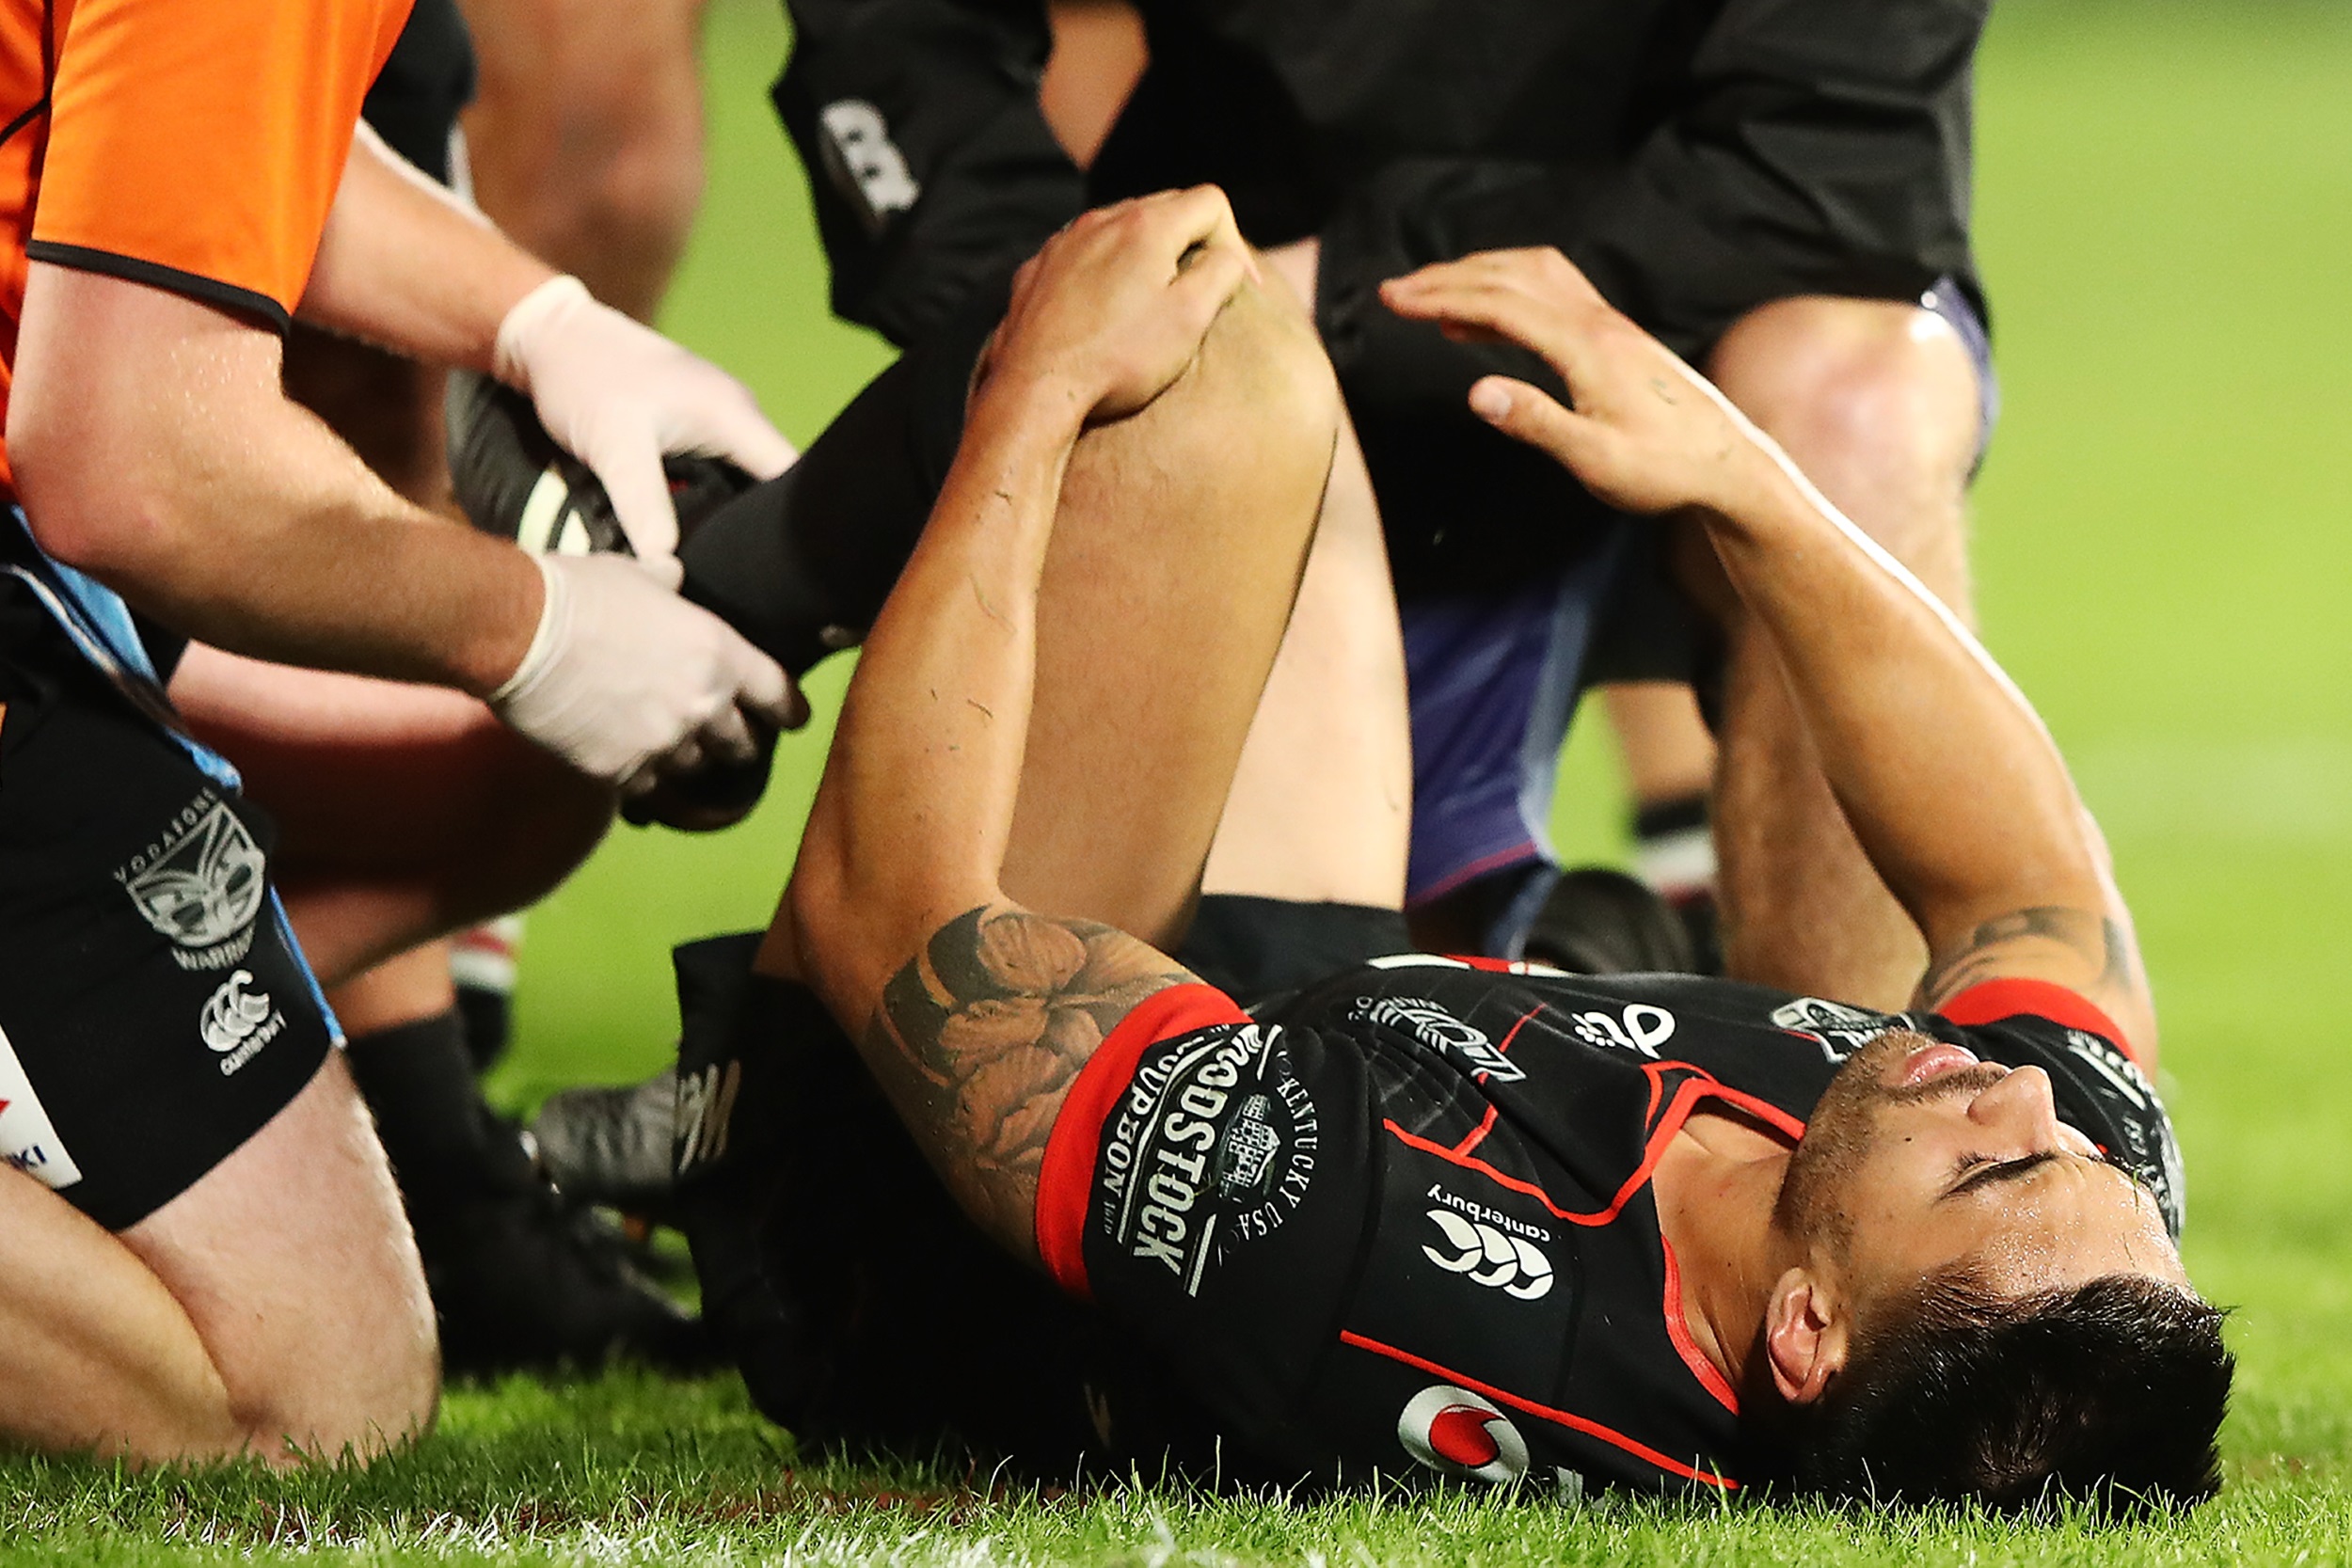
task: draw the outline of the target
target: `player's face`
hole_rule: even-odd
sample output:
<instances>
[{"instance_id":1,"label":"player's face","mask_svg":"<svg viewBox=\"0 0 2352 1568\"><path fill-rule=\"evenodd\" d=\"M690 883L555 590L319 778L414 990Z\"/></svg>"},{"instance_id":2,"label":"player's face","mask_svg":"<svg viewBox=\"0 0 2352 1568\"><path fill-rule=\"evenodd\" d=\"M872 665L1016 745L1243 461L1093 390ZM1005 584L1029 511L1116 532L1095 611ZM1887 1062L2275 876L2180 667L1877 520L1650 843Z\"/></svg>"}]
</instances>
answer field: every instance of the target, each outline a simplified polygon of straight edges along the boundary
<instances>
[{"instance_id":1,"label":"player's face","mask_svg":"<svg viewBox=\"0 0 2352 1568\"><path fill-rule=\"evenodd\" d=\"M2152 1196L2101 1157L2090 1138L2058 1119L2049 1077L2041 1069L1983 1063L1964 1049L1905 1032L1882 1037L1855 1053L1824 1096L1793 1159L1781 1197L1780 1223L1795 1234L1822 1243L1857 1303L1906 1289L1932 1271L1965 1262L1990 1290L2005 1294L2070 1287L2110 1274L2137 1274L2185 1284L2180 1262Z\"/></svg>"}]
</instances>

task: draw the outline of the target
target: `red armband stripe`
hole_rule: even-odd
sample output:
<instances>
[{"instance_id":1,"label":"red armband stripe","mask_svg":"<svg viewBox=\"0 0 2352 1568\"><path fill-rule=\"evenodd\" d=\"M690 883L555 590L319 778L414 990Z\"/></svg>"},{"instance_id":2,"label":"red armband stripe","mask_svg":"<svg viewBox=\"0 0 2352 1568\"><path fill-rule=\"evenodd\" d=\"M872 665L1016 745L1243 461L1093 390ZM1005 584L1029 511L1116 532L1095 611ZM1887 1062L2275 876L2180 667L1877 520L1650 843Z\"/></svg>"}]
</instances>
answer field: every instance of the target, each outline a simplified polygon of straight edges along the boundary
<instances>
[{"instance_id":1,"label":"red armband stripe","mask_svg":"<svg viewBox=\"0 0 2352 1568\"><path fill-rule=\"evenodd\" d=\"M1142 1053L1154 1044L1217 1024L1248 1022L1248 1018L1228 995L1209 985L1193 981L1154 993L1122 1018L1079 1072L1056 1117L1041 1166L1035 1222L1036 1243L1046 1271L1066 1292L1082 1300L1092 1300L1082 1245L1104 1127L1134 1079Z\"/></svg>"},{"instance_id":2,"label":"red armband stripe","mask_svg":"<svg viewBox=\"0 0 2352 1568\"><path fill-rule=\"evenodd\" d=\"M2103 1037L2137 1061L2137 1054L2120 1028L2098 1006L2065 986L2035 978L2010 977L1990 980L1967 989L1937 1010L1942 1017L1960 1025L1980 1025L2021 1015L2032 1015Z\"/></svg>"}]
</instances>

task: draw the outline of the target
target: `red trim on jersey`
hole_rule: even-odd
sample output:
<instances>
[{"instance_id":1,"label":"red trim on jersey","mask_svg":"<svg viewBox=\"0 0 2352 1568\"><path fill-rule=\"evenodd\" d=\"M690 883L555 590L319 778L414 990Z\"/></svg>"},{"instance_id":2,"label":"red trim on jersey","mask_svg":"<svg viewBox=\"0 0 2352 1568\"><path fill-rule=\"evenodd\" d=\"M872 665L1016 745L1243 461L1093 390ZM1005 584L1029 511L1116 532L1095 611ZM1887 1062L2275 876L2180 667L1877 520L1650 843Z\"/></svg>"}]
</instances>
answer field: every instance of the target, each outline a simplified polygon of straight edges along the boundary
<instances>
[{"instance_id":1,"label":"red trim on jersey","mask_svg":"<svg viewBox=\"0 0 2352 1568\"><path fill-rule=\"evenodd\" d=\"M1454 1148L1455 1155L1466 1156L1483 1141L1495 1126L1499 1117L1499 1106L1490 1103L1486 1112L1479 1126ZM5 1102L0 1101L0 1108L5 1108Z\"/></svg>"},{"instance_id":2,"label":"red trim on jersey","mask_svg":"<svg viewBox=\"0 0 2352 1568\"><path fill-rule=\"evenodd\" d=\"M1041 1167L1034 1224L1039 1255L1048 1273L1065 1291L1081 1300L1092 1300L1083 1255L1083 1237L1104 1124L1132 1083L1143 1052L1157 1043L1212 1025L1250 1022L1228 995L1204 983L1174 985L1152 995L1123 1017L1081 1069L1056 1117Z\"/></svg>"},{"instance_id":3,"label":"red trim on jersey","mask_svg":"<svg viewBox=\"0 0 2352 1568\"><path fill-rule=\"evenodd\" d=\"M2019 1015L2038 1016L2059 1024L2095 1034L2115 1044L2138 1065L2146 1065L2121 1029L2098 1006L2067 987L2045 980L2023 977L1991 979L1967 989L1937 1010L1947 1021L1965 1026L1990 1023Z\"/></svg>"},{"instance_id":4,"label":"red trim on jersey","mask_svg":"<svg viewBox=\"0 0 2352 1568\"><path fill-rule=\"evenodd\" d=\"M1538 1004L1518 1018L1495 1047L1497 1054L1505 1054L1520 1030L1526 1023L1543 1010L1543 1004ZM1483 1069L1472 1074L1473 1082L1484 1084L1490 1074ZM1479 1134L1473 1134L1470 1142L1474 1143L1477 1137L1483 1135L1484 1128ZM1490 1108L1488 1126L1492 1120L1492 1112ZM1468 1145L1458 1147L1466 1151Z\"/></svg>"},{"instance_id":5,"label":"red trim on jersey","mask_svg":"<svg viewBox=\"0 0 2352 1568\"><path fill-rule=\"evenodd\" d=\"M1678 1088L1665 1117L1648 1141L1642 1163L1605 1209L1585 1214L1564 1210L1536 1184L1505 1174L1487 1163L1407 1132L1392 1120L1384 1119L1383 1127L1405 1145L1480 1174L1504 1187L1536 1198L1556 1217L1567 1223L1597 1227L1613 1223L1629 1201L1649 1180L1671 1139L1688 1115L1690 1106L1717 1085L1701 1079L1692 1079Z\"/></svg>"},{"instance_id":6,"label":"red trim on jersey","mask_svg":"<svg viewBox=\"0 0 2352 1568\"><path fill-rule=\"evenodd\" d=\"M1661 1230L1660 1238L1664 1266L1663 1316L1668 1336L1678 1354L1708 1394L1736 1417L1740 1409L1737 1396L1717 1368L1699 1349L1689 1331L1677 1257Z\"/></svg>"},{"instance_id":7,"label":"red trim on jersey","mask_svg":"<svg viewBox=\"0 0 2352 1568\"><path fill-rule=\"evenodd\" d=\"M1427 1359L1344 1329L1340 1336L1342 1342L1410 1367L1521 1412L1604 1441L1672 1474L1730 1491L1739 1489L1740 1481L1693 1467L1590 1418L1546 1406Z\"/></svg>"},{"instance_id":8,"label":"red trim on jersey","mask_svg":"<svg viewBox=\"0 0 2352 1568\"><path fill-rule=\"evenodd\" d=\"M1710 1078L1707 1079L1708 1097L1720 1100L1793 1140L1802 1140L1806 1131L1806 1123L1769 1102L1720 1084Z\"/></svg>"},{"instance_id":9,"label":"red trim on jersey","mask_svg":"<svg viewBox=\"0 0 2352 1568\"><path fill-rule=\"evenodd\" d=\"M1613 1223L1634 1195L1647 1183L1672 1139L1702 1099L1719 1099L1794 1139L1802 1139L1805 1124L1768 1102L1725 1086L1700 1069L1684 1063L1666 1062L1645 1065L1643 1070L1651 1077L1653 1108L1662 1084L1662 1071L1679 1067L1695 1074L1677 1088L1671 1102L1649 1134L1641 1164L1605 1209L1585 1214L1563 1209L1538 1184L1506 1174L1470 1153L1492 1127L1496 1113L1492 1107L1482 1126L1454 1147L1444 1146L1410 1132L1392 1120L1384 1118L1383 1129L1406 1146L1481 1175L1505 1188L1538 1199L1555 1218L1584 1227L1600 1227Z\"/></svg>"}]
</instances>

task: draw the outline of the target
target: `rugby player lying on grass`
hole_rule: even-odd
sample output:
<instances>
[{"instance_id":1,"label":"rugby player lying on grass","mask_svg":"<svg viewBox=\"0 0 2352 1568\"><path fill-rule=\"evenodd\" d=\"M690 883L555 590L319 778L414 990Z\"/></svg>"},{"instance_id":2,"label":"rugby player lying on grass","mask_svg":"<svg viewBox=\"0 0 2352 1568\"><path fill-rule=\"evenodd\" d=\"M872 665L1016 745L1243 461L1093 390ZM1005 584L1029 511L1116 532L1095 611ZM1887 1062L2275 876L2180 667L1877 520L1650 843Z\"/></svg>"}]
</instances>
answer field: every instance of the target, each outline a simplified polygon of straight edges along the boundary
<instances>
[{"instance_id":1,"label":"rugby player lying on grass","mask_svg":"<svg viewBox=\"0 0 2352 1568\"><path fill-rule=\"evenodd\" d=\"M737 1341L762 1403L802 1430L850 1437L907 1432L901 1399L1016 1431L1065 1407L1135 1458L1137 1404L1155 1400L1160 1427L1213 1433L1225 1474L1365 1481L1375 1473L1730 1491L1769 1481L1841 1496L2197 1500L2210 1494L2231 1359L2178 1261L2178 1155L2148 1079L2155 1035L2128 923L2066 771L2033 712L1952 618L1862 538L1704 382L1610 308L1554 253L1473 257L1391 284L1393 309L1539 350L1574 389L1574 415L1519 383L1482 383L1479 412L1560 459L1613 505L1694 518L1713 546L1746 631L1771 639L1845 813L1937 958L1914 1011L1899 1017L1692 976L1588 978L1406 955L1333 974L1245 1011L1171 959L1298 577L1337 417L1319 351L1254 288L1221 199L1205 189L1089 214L1046 247L1023 278L929 530L866 645L787 899L748 982L689 1015L680 1164L771 1139L799 1165L763 1212L767 1331ZM928 1220L899 1146L858 1117L854 1086L819 1093L821 1040L780 1038L803 975L844 1023L920 1150L985 1236L1094 1310L1061 1308ZM1289 782L1345 814L1363 780L1305 766ZM696 1240L708 1301L748 1289L705 1230Z\"/></svg>"}]
</instances>

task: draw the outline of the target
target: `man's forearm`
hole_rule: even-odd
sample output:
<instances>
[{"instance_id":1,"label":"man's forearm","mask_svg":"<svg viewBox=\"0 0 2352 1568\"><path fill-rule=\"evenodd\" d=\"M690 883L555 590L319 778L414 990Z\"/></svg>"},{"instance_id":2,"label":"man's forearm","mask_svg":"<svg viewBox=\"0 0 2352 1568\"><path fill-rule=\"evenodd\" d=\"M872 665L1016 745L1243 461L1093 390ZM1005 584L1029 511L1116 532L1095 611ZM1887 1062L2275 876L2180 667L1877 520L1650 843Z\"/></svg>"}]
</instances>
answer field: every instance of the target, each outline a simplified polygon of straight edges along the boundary
<instances>
[{"instance_id":1,"label":"man's forearm","mask_svg":"<svg viewBox=\"0 0 2352 1568\"><path fill-rule=\"evenodd\" d=\"M514 304L556 274L392 152L363 124L357 135L298 314L304 321L378 343L422 361L488 372L499 325Z\"/></svg>"},{"instance_id":2,"label":"man's forearm","mask_svg":"<svg viewBox=\"0 0 2352 1568\"><path fill-rule=\"evenodd\" d=\"M239 654L489 692L519 665L537 624L542 594L536 568L518 551L403 502L314 417L282 397L277 341L204 304L115 278L34 263L7 436L18 495L43 547L106 582L164 624Z\"/></svg>"},{"instance_id":3,"label":"man's forearm","mask_svg":"<svg viewBox=\"0 0 2352 1568\"><path fill-rule=\"evenodd\" d=\"M1791 467L1775 466L1732 515L1707 515L1707 530L1740 598L1772 641L1834 791L1873 864L1938 951L1994 915L2032 905L2103 906L2102 883L2082 808L2052 739L2032 708L1972 637L1909 573L1843 518Z\"/></svg>"},{"instance_id":4,"label":"man's forearm","mask_svg":"<svg viewBox=\"0 0 2352 1568\"><path fill-rule=\"evenodd\" d=\"M520 665L538 621L542 590L539 574L521 550L409 504L380 483L331 433L296 406L285 404L262 439L273 451L268 467L219 465L204 483L151 493L153 529L119 531L104 558L82 562L158 622L231 652L288 663L449 687L486 696Z\"/></svg>"},{"instance_id":5,"label":"man's forearm","mask_svg":"<svg viewBox=\"0 0 2352 1568\"><path fill-rule=\"evenodd\" d=\"M945 917L994 895L1016 800L1033 693L1038 586L1066 464L1086 410L1044 388L998 389L980 398L927 530L865 644L794 876L799 894L822 902L824 917L803 923L803 939L819 949L808 955L830 1001L867 1011L883 980Z\"/></svg>"}]
</instances>

